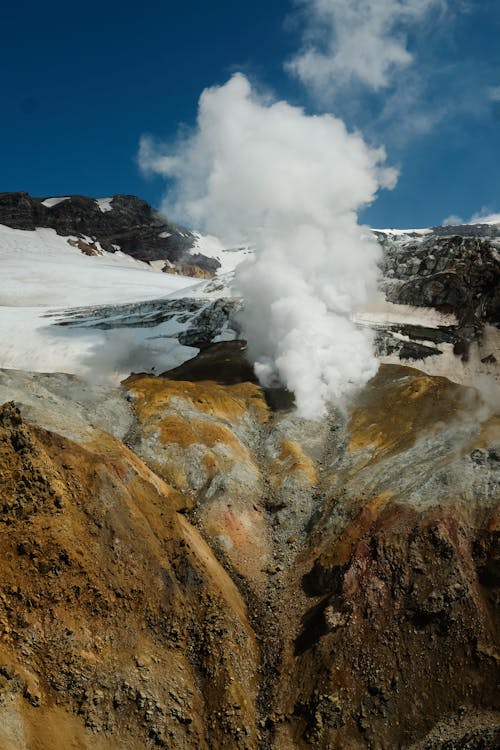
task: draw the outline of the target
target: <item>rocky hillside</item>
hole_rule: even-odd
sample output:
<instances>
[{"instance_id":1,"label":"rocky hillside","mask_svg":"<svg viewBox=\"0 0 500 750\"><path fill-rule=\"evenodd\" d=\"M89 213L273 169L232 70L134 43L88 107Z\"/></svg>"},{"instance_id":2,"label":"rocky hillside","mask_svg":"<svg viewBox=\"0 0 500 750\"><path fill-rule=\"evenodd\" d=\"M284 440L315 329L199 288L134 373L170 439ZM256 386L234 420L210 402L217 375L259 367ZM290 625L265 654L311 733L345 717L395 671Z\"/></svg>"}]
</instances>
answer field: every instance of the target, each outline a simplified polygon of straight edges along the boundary
<instances>
[{"instance_id":1,"label":"rocky hillside","mask_svg":"<svg viewBox=\"0 0 500 750\"><path fill-rule=\"evenodd\" d=\"M1 551L0 746L6 750L48 750L57 747L191 750L297 750L495 748L500 741L499 652L500 420L474 391L402 366L385 365L344 414L334 410L321 424L300 421L286 403L249 380L234 348L179 369L174 379L135 374L118 388L91 385L69 376L2 371L0 375L0 547Z\"/></svg>"},{"instance_id":2,"label":"rocky hillside","mask_svg":"<svg viewBox=\"0 0 500 750\"><path fill-rule=\"evenodd\" d=\"M390 235L378 233L384 254L381 266L382 275L381 286L388 301L407 306L432 308L444 314L453 316L454 322L446 329L433 334L420 329L416 326L407 330L410 340L452 344L455 354L468 358L470 346L473 342L480 342L486 326L500 327L500 240L482 236L480 225L475 234L465 236L450 233L461 227L440 228L418 235ZM432 347L420 346L421 359L433 355Z\"/></svg>"}]
</instances>

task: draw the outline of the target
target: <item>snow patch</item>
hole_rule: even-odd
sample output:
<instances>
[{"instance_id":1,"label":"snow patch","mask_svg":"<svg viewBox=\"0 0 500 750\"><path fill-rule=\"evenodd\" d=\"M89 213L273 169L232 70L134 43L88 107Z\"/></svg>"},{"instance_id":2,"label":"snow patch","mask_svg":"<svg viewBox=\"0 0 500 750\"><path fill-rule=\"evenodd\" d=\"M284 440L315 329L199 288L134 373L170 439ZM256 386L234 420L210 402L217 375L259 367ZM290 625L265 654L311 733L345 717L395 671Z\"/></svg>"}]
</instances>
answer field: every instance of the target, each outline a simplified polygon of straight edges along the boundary
<instances>
[{"instance_id":1,"label":"snow patch","mask_svg":"<svg viewBox=\"0 0 500 750\"><path fill-rule=\"evenodd\" d=\"M233 272L240 263L254 256L254 249L249 245L245 245L234 247L227 247L216 237L212 235L202 233L194 231L193 235L195 239L193 246L190 250L191 254L200 253L208 257L214 258L219 261L221 265L217 272L217 276Z\"/></svg>"},{"instance_id":2,"label":"snow patch","mask_svg":"<svg viewBox=\"0 0 500 750\"><path fill-rule=\"evenodd\" d=\"M111 205L113 198L111 197L106 197L108 198L96 199L96 202L101 212L105 213L112 210L112 205Z\"/></svg>"},{"instance_id":3,"label":"snow patch","mask_svg":"<svg viewBox=\"0 0 500 750\"><path fill-rule=\"evenodd\" d=\"M0 261L2 272L0 279L0 306L18 307L51 306L78 306L120 303L152 299L173 294L183 296L182 289L193 286L193 279L185 276L158 273L147 264L133 259L122 253L107 253L103 250L101 256L86 256L77 248L70 245L67 238L59 236L53 229L41 228L34 231L19 230L0 225Z\"/></svg>"},{"instance_id":4,"label":"snow patch","mask_svg":"<svg viewBox=\"0 0 500 750\"><path fill-rule=\"evenodd\" d=\"M416 235L421 236L432 234L433 230L429 228L411 229L393 229L395 228L375 229L375 228L371 230L376 233L380 233L389 235L394 236L403 235L412 236Z\"/></svg>"},{"instance_id":5,"label":"snow patch","mask_svg":"<svg viewBox=\"0 0 500 750\"><path fill-rule=\"evenodd\" d=\"M148 261L149 266L154 270L157 272L162 272L167 262L166 260L151 260L153 261Z\"/></svg>"},{"instance_id":6,"label":"snow patch","mask_svg":"<svg viewBox=\"0 0 500 750\"><path fill-rule=\"evenodd\" d=\"M364 310L357 313L354 317L355 322L361 325L368 325L372 327L385 327L399 324L420 326L434 329L442 327L455 326L459 323L455 315L441 313L433 308L417 307L407 305L395 304L383 299L380 299Z\"/></svg>"},{"instance_id":7,"label":"snow patch","mask_svg":"<svg viewBox=\"0 0 500 750\"><path fill-rule=\"evenodd\" d=\"M87 256L67 241L82 239L58 236L53 229L41 228L34 231L17 230L0 225L0 339L0 367L39 372L65 372L91 377L102 382L118 382L133 371L163 372L177 366L199 353L197 348L180 344L178 338L180 333L193 325L200 308L187 303L182 313L156 325L149 320L142 326L127 326L127 311L119 306L131 302L145 302L145 321L150 311L155 311L155 299L214 299L228 295L228 289L223 280L196 281L190 277L163 273L144 262L134 259L120 251L108 253L95 243L103 255ZM95 313L95 306L117 306L109 327L98 328L84 322L80 326L68 325L77 308L88 308L89 320ZM92 238L83 238L90 243Z\"/></svg>"},{"instance_id":8,"label":"snow patch","mask_svg":"<svg viewBox=\"0 0 500 750\"><path fill-rule=\"evenodd\" d=\"M37 372L63 372L91 377L94 381L118 383L133 371L146 371L161 372L177 366L196 355L199 349L180 345L177 336L183 326L170 321L152 328L118 328L107 330L92 328L64 328L48 322L55 311L47 308L36 308L2 307L0 317L0 335L2 342L0 357L0 367ZM60 310L60 317L64 317L64 310Z\"/></svg>"},{"instance_id":9,"label":"snow patch","mask_svg":"<svg viewBox=\"0 0 500 750\"><path fill-rule=\"evenodd\" d=\"M62 197L54 197L48 198L42 201L42 205L43 205L48 208L51 208L57 205L62 202L70 199L70 196L66 196Z\"/></svg>"},{"instance_id":10,"label":"snow patch","mask_svg":"<svg viewBox=\"0 0 500 750\"><path fill-rule=\"evenodd\" d=\"M453 345L446 343L438 345L442 354L415 361L401 361L396 353L380 358L382 363L399 365L403 364L419 370L431 376L445 377L449 380L458 384L474 388L483 393L485 378L489 381L496 394L500 396L500 376L497 363L500 359L500 331L492 326L485 326L482 337L480 342L474 342L470 345L468 360L464 361L453 353ZM500 401L498 397L493 413L498 413ZM496 361L490 363L486 358L492 355Z\"/></svg>"}]
</instances>

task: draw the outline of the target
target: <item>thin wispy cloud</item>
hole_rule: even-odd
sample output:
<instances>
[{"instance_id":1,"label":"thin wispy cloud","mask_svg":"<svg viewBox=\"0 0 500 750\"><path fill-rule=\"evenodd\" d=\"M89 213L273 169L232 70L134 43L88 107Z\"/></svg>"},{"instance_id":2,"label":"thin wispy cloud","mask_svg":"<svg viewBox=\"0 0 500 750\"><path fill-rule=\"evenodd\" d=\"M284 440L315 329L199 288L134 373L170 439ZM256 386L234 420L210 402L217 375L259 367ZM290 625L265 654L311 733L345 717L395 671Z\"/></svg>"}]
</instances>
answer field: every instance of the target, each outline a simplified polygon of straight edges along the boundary
<instances>
[{"instance_id":1,"label":"thin wispy cloud","mask_svg":"<svg viewBox=\"0 0 500 750\"><path fill-rule=\"evenodd\" d=\"M383 143L390 149L403 150L416 138L427 136L439 127L451 128L464 117L478 121L489 118L497 111L500 93L493 71L471 57L456 38L457 29L484 6L476 0L295 0L293 18L301 29L299 50L285 63L286 70L304 85L315 106L324 111L332 111L341 116L353 127L360 128L373 143Z\"/></svg>"},{"instance_id":2,"label":"thin wispy cloud","mask_svg":"<svg viewBox=\"0 0 500 750\"><path fill-rule=\"evenodd\" d=\"M493 86L495 87L490 87L488 90L488 98L493 102L500 102L500 86Z\"/></svg>"}]
</instances>

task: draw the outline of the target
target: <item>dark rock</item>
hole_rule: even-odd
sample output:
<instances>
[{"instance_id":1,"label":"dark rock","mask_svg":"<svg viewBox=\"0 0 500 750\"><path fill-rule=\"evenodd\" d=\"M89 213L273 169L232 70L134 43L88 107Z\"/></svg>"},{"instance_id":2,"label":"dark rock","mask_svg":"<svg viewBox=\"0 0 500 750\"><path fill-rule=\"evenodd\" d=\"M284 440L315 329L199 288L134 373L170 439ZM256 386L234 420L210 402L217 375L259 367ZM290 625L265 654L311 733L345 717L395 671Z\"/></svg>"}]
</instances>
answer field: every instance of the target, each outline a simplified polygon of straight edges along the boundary
<instances>
[{"instance_id":1,"label":"dark rock","mask_svg":"<svg viewBox=\"0 0 500 750\"><path fill-rule=\"evenodd\" d=\"M212 344L207 347L194 358L169 371L162 373L162 377L180 381L188 380L196 382L206 380L211 380L226 385L242 382L257 382L253 368L247 359L245 354L247 342L236 340Z\"/></svg>"},{"instance_id":2,"label":"dark rock","mask_svg":"<svg viewBox=\"0 0 500 750\"><path fill-rule=\"evenodd\" d=\"M474 341L481 333L485 323L498 324L500 320L500 265L497 248L489 238L475 234L468 236L443 236L435 230L432 235L414 239L396 240L378 236L384 251L381 267L384 274L383 288L389 301L399 304L433 307L441 311L455 314L459 323L458 332L464 341Z\"/></svg>"},{"instance_id":3,"label":"dark rock","mask_svg":"<svg viewBox=\"0 0 500 750\"><path fill-rule=\"evenodd\" d=\"M440 355L443 353L438 349L414 342L404 342L399 351L399 358L402 360L419 360L425 359L430 356Z\"/></svg>"},{"instance_id":4,"label":"dark rock","mask_svg":"<svg viewBox=\"0 0 500 750\"><path fill-rule=\"evenodd\" d=\"M451 232L449 228L438 228L428 235L388 235L380 232L376 233L384 254L380 265L382 272L381 288L389 302L418 307L432 307L442 313L455 315L458 324L447 327L429 328L407 325L390 327L378 333L376 344L378 353L383 356L397 354L402 359L416 360L439 354L439 350L429 346L430 342L439 345L449 343L453 345L454 354L467 362L471 343L480 340L486 324L498 326L500 322L500 263L498 249L492 238L500 236L500 227L482 227L470 226L463 232ZM495 356L489 354L481 362L494 365ZM402 342L398 333L410 338L411 342Z\"/></svg>"},{"instance_id":5,"label":"dark rock","mask_svg":"<svg viewBox=\"0 0 500 750\"><path fill-rule=\"evenodd\" d=\"M485 364L495 364L497 361L494 355L492 354L491 354L481 358L481 362Z\"/></svg>"},{"instance_id":6,"label":"dark rock","mask_svg":"<svg viewBox=\"0 0 500 750\"><path fill-rule=\"evenodd\" d=\"M433 227L432 231L436 235L442 237L456 236L465 237L473 237L496 238L500 237L500 224L485 224L477 223L475 224L471 224Z\"/></svg>"}]
</instances>

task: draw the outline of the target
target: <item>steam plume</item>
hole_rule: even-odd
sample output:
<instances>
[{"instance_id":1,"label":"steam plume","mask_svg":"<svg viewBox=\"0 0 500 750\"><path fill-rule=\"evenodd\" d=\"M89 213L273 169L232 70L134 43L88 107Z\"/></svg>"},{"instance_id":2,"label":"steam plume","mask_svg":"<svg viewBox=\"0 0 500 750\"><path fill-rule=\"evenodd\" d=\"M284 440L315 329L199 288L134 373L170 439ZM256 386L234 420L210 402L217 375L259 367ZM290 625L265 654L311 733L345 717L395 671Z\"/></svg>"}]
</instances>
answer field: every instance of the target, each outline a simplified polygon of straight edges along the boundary
<instances>
[{"instance_id":1,"label":"steam plume","mask_svg":"<svg viewBox=\"0 0 500 750\"><path fill-rule=\"evenodd\" d=\"M349 133L342 121L330 115L307 116L302 109L258 95L244 76L236 73L225 85L204 90L200 99L196 131L168 150L146 138L141 141L140 162L144 170L152 170L174 181L163 209L178 219L230 241L251 241L256 249L255 260L238 267L235 284L245 300L244 330L257 374L263 384L282 382L294 392L300 415L318 419L325 411L327 402L343 398L351 389L364 384L378 369L369 332L355 328L350 316L365 305L376 284L378 243L363 234L356 221L356 210L373 200L379 187L392 187L396 180L395 170L382 167L386 152L368 147L358 133Z\"/></svg>"}]
</instances>

